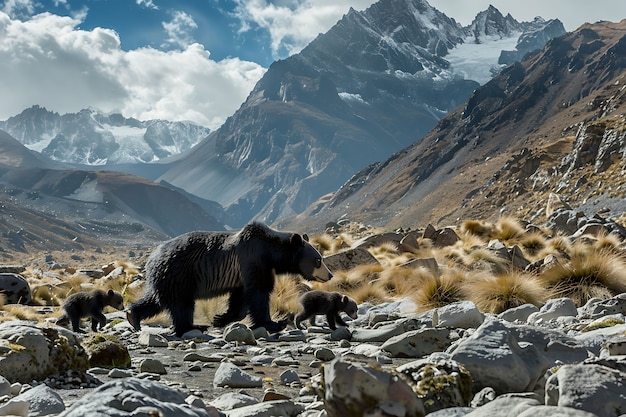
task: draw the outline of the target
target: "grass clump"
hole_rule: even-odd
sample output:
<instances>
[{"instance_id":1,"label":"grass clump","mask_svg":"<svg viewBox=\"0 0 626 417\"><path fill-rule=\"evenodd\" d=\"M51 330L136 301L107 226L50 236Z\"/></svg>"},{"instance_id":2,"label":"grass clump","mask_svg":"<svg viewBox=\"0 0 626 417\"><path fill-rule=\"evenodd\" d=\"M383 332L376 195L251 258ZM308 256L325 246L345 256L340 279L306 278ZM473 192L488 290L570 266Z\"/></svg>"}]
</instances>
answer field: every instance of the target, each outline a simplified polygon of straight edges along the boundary
<instances>
[{"instance_id":1,"label":"grass clump","mask_svg":"<svg viewBox=\"0 0 626 417\"><path fill-rule=\"evenodd\" d=\"M470 300L483 312L497 314L512 308L527 304L532 304L539 307L545 300L546 289L536 278L526 273L518 271L513 271L504 274L492 275L485 273L476 274L471 278L466 281L465 289L465 293Z\"/></svg>"},{"instance_id":2,"label":"grass clump","mask_svg":"<svg viewBox=\"0 0 626 417\"><path fill-rule=\"evenodd\" d=\"M568 262L555 264L555 266L541 273L538 277L548 289L553 297L570 297L578 307L583 306L590 299L595 297L606 299L626 291L626 262L618 256L606 251L598 251L588 247L586 251L579 244Z\"/></svg>"}]
</instances>

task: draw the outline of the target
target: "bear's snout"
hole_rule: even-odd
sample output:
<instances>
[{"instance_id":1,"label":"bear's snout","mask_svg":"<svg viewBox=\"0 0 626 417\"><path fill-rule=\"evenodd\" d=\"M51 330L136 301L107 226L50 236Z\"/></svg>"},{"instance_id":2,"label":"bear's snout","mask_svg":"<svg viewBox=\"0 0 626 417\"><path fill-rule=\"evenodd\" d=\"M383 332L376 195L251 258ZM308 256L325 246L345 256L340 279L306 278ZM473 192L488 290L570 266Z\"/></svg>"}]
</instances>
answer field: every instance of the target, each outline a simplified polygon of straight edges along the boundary
<instances>
[{"instance_id":1,"label":"bear's snout","mask_svg":"<svg viewBox=\"0 0 626 417\"><path fill-rule=\"evenodd\" d=\"M323 282L329 281L333 276L333 274L323 262L322 261L320 267L316 268L313 272L312 276L318 281Z\"/></svg>"}]
</instances>

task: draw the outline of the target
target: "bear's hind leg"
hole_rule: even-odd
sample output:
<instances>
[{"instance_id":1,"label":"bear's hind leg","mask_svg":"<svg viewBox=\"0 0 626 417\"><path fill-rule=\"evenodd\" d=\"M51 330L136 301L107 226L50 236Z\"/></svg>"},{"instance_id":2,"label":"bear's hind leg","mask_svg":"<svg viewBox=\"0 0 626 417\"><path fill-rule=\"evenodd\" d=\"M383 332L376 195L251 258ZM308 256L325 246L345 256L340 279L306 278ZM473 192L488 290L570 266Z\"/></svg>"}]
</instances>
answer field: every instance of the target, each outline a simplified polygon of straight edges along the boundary
<instances>
[{"instance_id":1,"label":"bear's hind leg","mask_svg":"<svg viewBox=\"0 0 626 417\"><path fill-rule=\"evenodd\" d=\"M335 319L336 313L331 311L326 315L329 327L333 330L336 330L336 326Z\"/></svg>"},{"instance_id":2,"label":"bear's hind leg","mask_svg":"<svg viewBox=\"0 0 626 417\"><path fill-rule=\"evenodd\" d=\"M242 287L232 290L229 298L228 308L225 313L214 317L213 325L216 327L224 327L230 323L244 319L247 314L248 305L245 302L243 288Z\"/></svg>"},{"instance_id":3,"label":"bear's hind leg","mask_svg":"<svg viewBox=\"0 0 626 417\"><path fill-rule=\"evenodd\" d=\"M298 329L303 329L302 325L301 327L302 322L310 318L310 316L306 314L304 313L306 312L301 312L301 313L295 316L294 321L295 327Z\"/></svg>"}]
</instances>

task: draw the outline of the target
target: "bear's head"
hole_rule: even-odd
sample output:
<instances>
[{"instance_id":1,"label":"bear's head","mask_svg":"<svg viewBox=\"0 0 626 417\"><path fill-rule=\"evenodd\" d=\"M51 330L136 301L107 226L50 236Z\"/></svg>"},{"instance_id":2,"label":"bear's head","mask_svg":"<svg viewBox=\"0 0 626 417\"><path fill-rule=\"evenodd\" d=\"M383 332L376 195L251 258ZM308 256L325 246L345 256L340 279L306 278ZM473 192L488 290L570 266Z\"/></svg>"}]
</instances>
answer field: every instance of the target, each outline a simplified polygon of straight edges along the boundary
<instances>
[{"instance_id":1,"label":"bear's head","mask_svg":"<svg viewBox=\"0 0 626 417\"><path fill-rule=\"evenodd\" d=\"M333 275L324 263L321 255L308 241L308 235L291 234L291 244L297 248L294 258L294 262L298 269L298 272L307 280L324 282L330 280L333 276Z\"/></svg>"},{"instance_id":2,"label":"bear's head","mask_svg":"<svg viewBox=\"0 0 626 417\"><path fill-rule=\"evenodd\" d=\"M350 317L354 319L358 318L357 317L357 313L358 307L355 300L345 295L343 295L341 299L342 308L340 309L344 312Z\"/></svg>"},{"instance_id":3,"label":"bear's head","mask_svg":"<svg viewBox=\"0 0 626 417\"><path fill-rule=\"evenodd\" d=\"M106 304L117 309L118 310L122 310L124 309L123 300L123 296L118 292L111 289L109 289L106 294Z\"/></svg>"}]
</instances>

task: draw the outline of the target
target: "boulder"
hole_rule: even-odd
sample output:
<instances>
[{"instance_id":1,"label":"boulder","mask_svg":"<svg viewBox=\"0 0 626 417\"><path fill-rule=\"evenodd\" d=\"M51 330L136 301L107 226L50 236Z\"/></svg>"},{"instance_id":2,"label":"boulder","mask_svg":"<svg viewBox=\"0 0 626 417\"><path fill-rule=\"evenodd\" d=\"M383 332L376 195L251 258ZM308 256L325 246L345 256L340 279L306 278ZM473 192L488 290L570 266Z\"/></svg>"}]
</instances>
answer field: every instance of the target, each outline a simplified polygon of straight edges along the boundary
<instances>
[{"instance_id":1,"label":"boulder","mask_svg":"<svg viewBox=\"0 0 626 417\"><path fill-rule=\"evenodd\" d=\"M415 394L407 382L392 373L363 364L336 359L324 366L323 371L324 388L323 395L327 417L360 417L366 415L385 415L423 417L425 413L423 402Z\"/></svg>"},{"instance_id":2,"label":"boulder","mask_svg":"<svg viewBox=\"0 0 626 417\"><path fill-rule=\"evenodd\" d=\"M126 368L130 366L131 362L131 358L127 347L116 336L100 334L92 334L83 341L83 345L89 356L89 367L116 368Z\"/></svg>"},{"instance_id":3,"label":"boulder","mask_svg":"<svg viewBox=\"0 0 626 417\"><path fill-rule=\"evenodd\" d=\"M388 353L393 357L412 358L417 358L426 356L432 353L445 351L452 343L450 336L450 330L443 328L435 329L429 328L407 332L390 338L381 346L381 350Z\"/></svg>"},{"instance_id":4,"label":"boulder","mask_svg":"<svg viewBox=\"0 0 626 417\"><path fill-rule=\"evenodd\" d=\"M379 261L364 248L360 247L359 248L349 249L324 258L324 262L331 271L339 271L341 270L346 271L360 265L379 264Z\"/></svg>"},{"instance_id":5,"label":"boulder","mask_svg":"<svg viewBox=\"0 0 626 417\"><path fill-rule=\"evenodd\" d=\"M68 370L86 371L88 367L88 355L73 332L56 326L52 327L38 325L34 323L19 320L0 323L0 374L10 381L23 383L42 380L49 376L62 373Z\"/></svg>"},{"instance_id":6,"label":"boulder","mask_svg":"<svg viewBox=\"0 0 626 417\"><path fill-rule=\"evenodd\" d=\"M592 364L575 364L561 366L557 372L549 377L545 389L545 404L579 409L591 412L600 417L614 417L626 414L626 373L600 365Z\"/></svg>"},{"instance_id":7,"label":"boulder","mask_svg":"<svg viewBox=\"0 0 626 417\"><path fill-rule=\"evenodd\" d=\"M220 414L213 407L203 408L191 406L185 402L186 396L179 391L164 385L158 382L145 379L129 378L107 383L97 388L90 393L85 395L58 416L61 417L73 417L104 416L119 417L133 415L141 416L156 415L167 417L185 416L190 417L216 417Z\"/></svg>"},{"instance_id":8,"label":"boulder","mask_svg":"<svg viewBox=\"0 0 626 417\"><path fill-rule=\"evenodd\" d=\"M483 324L484 316L473 302L469 301L458 301L439 308L433 311L433 316L432 321L434 326L439 327L466 328L475 328Z\"/></svg>"},{"instance_id":9,"label":"boulder","mask_svg":"<svg viewBox=\"0 0 626 417\"><path fill-rule=\"evenodd\" d=\"M215 373L213 384L216 387L223 387L227 386L233 388L239 388L262 387L262 379L259 377L245 372L230 362L222 362Z\"/></svg>"},{"instance_id":10,"label":"boulder","mask_svg":"<svg viewBox=\"0 0 626 417\"><path fill-rule=\"evenodd\" d=\"M464 407L468 405L472 397L472 381L470 373L461 365L455 361L442 359L440 360L422 359L402 365L396 369L404 378L423 402L427 413L431 413L443 409L454 407Z\"/></svg>"},{"instance_id":11,"label":"boulder","mask_svg":"<svg viewBox=\"0 0 626 417\"><path fill-rule=\"evenodd\" d=\"M5 299L4 304L30 304L32 301L32 295L30 286L24 277L15 273L0 273L0 293L4 295Z\"/></svg>"},{"instance_id":12,"label":"boulder","mask_svg":"<svg viewBox=\"0 0 626 417\"><path fill-rule=\"evenodd\" d=\"M471 374L474 384L474 393L486 387L493 387L498 394L517 392L532 392L539 380L544 374L551 364L550 360L533 343L521 343L513 332L502 322L495 319L486 320L470 337L463 340L450 352L452 359L462 364Z\"/></svg>"}]
</instances>

